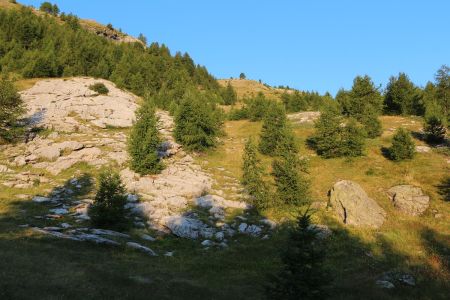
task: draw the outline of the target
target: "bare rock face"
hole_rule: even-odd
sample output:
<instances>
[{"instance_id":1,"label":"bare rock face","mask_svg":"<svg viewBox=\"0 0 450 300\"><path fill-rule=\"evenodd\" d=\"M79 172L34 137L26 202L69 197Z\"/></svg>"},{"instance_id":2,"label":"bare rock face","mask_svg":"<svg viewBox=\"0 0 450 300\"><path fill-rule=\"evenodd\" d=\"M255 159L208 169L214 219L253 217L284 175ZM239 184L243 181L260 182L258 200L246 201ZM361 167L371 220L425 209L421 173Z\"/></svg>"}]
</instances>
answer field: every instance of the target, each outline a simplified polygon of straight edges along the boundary
<instances>
[{"instance_id":1,"label":"bare rock face","mask_svg":"<svg viewBox=\"0 0 450 300\"><path fill-rule=\"evenodd\" d=\"M334 210L342 221L346 224L358 226L368 226L376 228L380 227L383 223L386 215L385 211L372 199L368 197L368 196L361 186L354 182L346 180L343 180L336 183L329 192L329 204Z\"/></svg>"},{"instance_id":2,"label":"bare rock face","mask_svg":"<svg viewBox=\"0 0 450 300\"><path fill-rule=\"evenodd\" d=\"M429 204L429 196L424 194L421 188L410 185L399 185L393 187L388 190L388 194L389 198L393 201L394 206L400 211L404 213L409 215L416 216L420 215L428 208Z\"/></svg>"},{"instance_id":3,"label":"bare rock face","mask_svg":"<svg viewBox=\"0 0 450 300\"><path fill-rule=\"evenodd\" d=\"M312 123L317 120L320 116L321 113L317 111L311 111L309 112L301 112L289 114L287 115L289 120L295 124Z\"/></svg>"},{"instance_id":4,"label":"bare rock face","mask_svg":"<svg viewBox=\"0 0 450 300\"><path fill-rule=\"evenodd\" d=\"M56 79L39 81L31 88L22 92L21 95L28 108L28 116L33 125L66 132L82 131L89 132L92 127L97 127L104 128L108 126L117 127L130 127L135 119L135 111L137 107L136 100L136 96L116 88L114 84L106 80L90 78L73 78L71 79ZM95 83L102 83L108 88L109 92L107 95L100 95L88 88Z\"/></svg>"}]
</instances>

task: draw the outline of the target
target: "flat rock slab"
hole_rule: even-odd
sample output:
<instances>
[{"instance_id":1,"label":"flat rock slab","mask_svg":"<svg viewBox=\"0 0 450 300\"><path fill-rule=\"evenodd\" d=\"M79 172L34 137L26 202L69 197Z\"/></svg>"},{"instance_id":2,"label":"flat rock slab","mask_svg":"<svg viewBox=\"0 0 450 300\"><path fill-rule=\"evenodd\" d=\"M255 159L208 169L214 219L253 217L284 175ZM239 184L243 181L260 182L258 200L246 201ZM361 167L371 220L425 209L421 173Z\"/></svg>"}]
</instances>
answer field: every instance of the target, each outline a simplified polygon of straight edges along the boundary
<instances>
[{"instance_id":1,"label":"flat rock slab","mask_svg":"<svg viewBox=\"0 0 450 300\"><path fill-rule=\"evenodd\" d=\"M386 214L384 210L372 199L365 192L360 185L352 181L347 180L343 180L336 183L329 192L329 204L345 224L359 226L368 226L378 228L383 224Z\"/></svg>"},{"instance_id":2,"label":"flat rock slab","mask_svg":"<svg viewBox=\"0 0 450 300\"><path fill-rule=\"evenodd\" d=\"M399 185L393 187L389 189L387 193L389 197L392 201L395 207L400 211L404 213L409 215L416 216L420 215L428 208L430 197L424 194L421 188L410 185Z\"/></svg>"}]
</instances>

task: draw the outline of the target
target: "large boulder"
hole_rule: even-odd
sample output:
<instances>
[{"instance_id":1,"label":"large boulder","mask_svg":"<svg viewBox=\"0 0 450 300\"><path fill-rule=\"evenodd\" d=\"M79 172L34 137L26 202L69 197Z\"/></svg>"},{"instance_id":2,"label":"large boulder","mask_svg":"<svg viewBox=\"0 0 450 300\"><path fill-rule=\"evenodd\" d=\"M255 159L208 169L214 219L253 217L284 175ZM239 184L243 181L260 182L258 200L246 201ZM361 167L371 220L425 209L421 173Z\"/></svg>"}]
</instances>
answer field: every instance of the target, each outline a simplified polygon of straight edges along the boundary
<instances>
[{"instance_id":1,"label":"large boulder","mask_svg":"<svg viewBox=\"0 0 450 300\"><path fill-rule=\"evenodd\" d=\"M372 199L368 197L365 191L361 187L360 185L352 181L347 180L343 180L336 183L329 192L329 204L334 210L342 221L346 224L360 226L368 226L376 228L380 227L383 223L386 215L385 211Z\"/></svg>"},{"instance_id":2,"label":"large boulder","mask_svg":"<svg viewBox=\"0 0 450 300\"><path fill-rule=\"evenodd\" d=\"M428 208L429 204L429 196L424 194L421 188L410 185L399 185L391 188L387 192L389 197L393 202L394 206L400 211L408 215L417 216L421 214Z\"/></svg>"}]
</instances>

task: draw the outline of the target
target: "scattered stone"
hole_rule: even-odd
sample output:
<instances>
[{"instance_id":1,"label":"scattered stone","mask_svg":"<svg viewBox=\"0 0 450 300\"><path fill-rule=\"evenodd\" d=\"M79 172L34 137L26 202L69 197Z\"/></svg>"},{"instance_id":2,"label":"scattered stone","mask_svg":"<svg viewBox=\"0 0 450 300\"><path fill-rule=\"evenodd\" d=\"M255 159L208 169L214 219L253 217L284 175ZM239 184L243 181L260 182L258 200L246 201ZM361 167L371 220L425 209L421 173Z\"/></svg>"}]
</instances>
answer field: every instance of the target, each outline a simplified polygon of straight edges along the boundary
<instances>
[{"instance_id":1,"label":"scattered stone","mask_svg":"<svg viewBox=\"0 0 450 300\"><path fill-rule=\"evenodd\" d=\"M416 216L420 215L428 208L429 204L429 196L424 194L421 188L410 185L400 185L390 188L387 193L389 197L393 202L394 206L400 211L404 213L409 215Z\"/></svg>"},{"instance_id":2,"label":"scattered stone","mask_svg":"<svg viewBox=\"0 0 450 300\"><path fill-rule=\"evenodd\" d=\"M164 256L171 257L174 255L174 251L169 251L165 253Z\"/></svg>"},{"instance_id":3,"label":"scattered stone","mask_svg":"<svg viewBox=\"0 0 450 300\"><path fill-rule=\"evenodd\" d=\"M260 220L260 222L261 223L268 226L271 230L275 229L277 225L277 223L269 219L264 219Z\"/></svg>"},{"instance_id":4,"label":"scattered stone","mask_svg":"<svg viewBox=\"0 0 450 300\"><path fill-rule=\"evenodd\" d=\"M427 146L417 146L415 147L416 151L416 152L421 153L427 153L431 151L431 148Z\"/></svg>"},{"instance_id":5,"label":"scattered stone","mask_svg":"<svg viewBox=\"0 0 450 300\"><path fill-rule=\"evenodd\" d=\"M218 241L222 241L225 237L225 236L224 232L220 231L215 234L215 237Z\"/></svg>"},{"instance_id":6,"label":"scattered stone","mask_svg":"<svg viewBox=\"0 0 450 300\"><path fill-rule=\"evenodd\" d=\"M69 211L67 209L63 208L57 208L53 209L48 210L53 214L60 215L64 215L69 213Z\"/></svg>"},{"instance_id":7,"label":"scattered stone","mask_svg":"<svg viewBox=\"0 0 450 300\"><path fill-rule=\"evenodd\" d=\"M388 281L384 280L377 280L376 283L376 285L382 288L386 289L390 289L395 288L395 285L392 283Z\"/></svg>"},{"instance_id":8,"label":"scattered stone","mask_svg":"<svg viewBox=\"0 0 450 300\"><path fill-rule=\"evenodd\" d=\"M149 235L145 234L141 234L140 237L145 240L148 241L150 241L153 242L157 240L153 237Z\"/></svg>"},{"instance_id":9,"label":"scattered stone","mask_svg":"<svg viewBox=\"0 0 450 300\"><path fill-rule=\"evenodd\" d=\"M214 233L214 229L209 227L201 221L197 219L190 218L182 216L175 216L173 217L167 217L165 221L166 226L170 229L172 233L180 237L195 239L200 238L198 237L211 238Z\"/></svg>"},{"instance_id":10,"label":"scattered stone","mask_svg":"<svg viewBox=\"0 0 450 300\"><path fill-rule=\"evenodd\" d=\"M308 229L315 232L318 239L325 239L332 235L332 231L330 230L328 226L320 224L312 224L310 225L309 225Z\"/></svg>"},{"instance_id":11,"label":"scattered stone","mask_svg":"<svg viewBox=\"0 0 450 300\"><path fill-rule=\"evenodd\" d=\"M134 242L127 242L126 245L131 248L138 250L150 255L151 256L157 256L157 255L153 250L149 248Z\"/></svg>"},{"instance_id":12,"label":"scattered stone","mask_svg":"<svg viewBox=\"0 0 450 300\"><path fill-rule=\"evenodd\" d=\"M32 201L38 203L43 203L50 202L51 200L50 198L41 196L36 196L32 198Z\"/></svg>"},{"instance_id":13,"label":"scattered stone","mask_svg":"<svg viewBox=\"0 0 450 300\"><path fill-rule=\"evenodd\" d=\"M241 233L245 233L248 226L249 225L245 223L241 223L238 228L238 231Z\"/></svg>"},{"instance_id":14,"label":"scattered stone","mask_svg":"<svg viewBox=\"0 0 450 300\"><path fill-rule=\"evenodd\" d=\"M105 235L117 237L127 238L131 237L127 234L126 234L114 231L105 229L92 229L90 230L93 234L100 235Z\"/></svg>"},{"instance_id":15,"label":"scattered stone","mask_svg":"<svg viewBox=\"0 0 450 300\"><path fill-rule=\"evenodd\" d=\"M215 243L210 240L205 240L201 242L201 245L204 246L213 246L214 244Z\"/></svg>"},{"instance_id":16,"label":"scattered stone","mask_svg":"<svg viewBox=\"0 0 450 300\"><path fill-rule=\"evenodd\" d=\"M0 173L9 173L14 172L6 166L4 165L0 165Z\"/></svg>"},{"instance_id":17,"label":"scattered stone","mask_svg":"<svg viewBox=\"0 0 450 300\"><path fill-rule=\"evenodd\" d=\"M376 228L380 227L383 223L386 215L385 211L372 199L368 197L365 191L361 187L360 185L354 182L346 180L343 180L336 183L330 191L329 194L329 206L331 206L345 224L359 226L370 226Z\"/></svg>"}]
</instances>

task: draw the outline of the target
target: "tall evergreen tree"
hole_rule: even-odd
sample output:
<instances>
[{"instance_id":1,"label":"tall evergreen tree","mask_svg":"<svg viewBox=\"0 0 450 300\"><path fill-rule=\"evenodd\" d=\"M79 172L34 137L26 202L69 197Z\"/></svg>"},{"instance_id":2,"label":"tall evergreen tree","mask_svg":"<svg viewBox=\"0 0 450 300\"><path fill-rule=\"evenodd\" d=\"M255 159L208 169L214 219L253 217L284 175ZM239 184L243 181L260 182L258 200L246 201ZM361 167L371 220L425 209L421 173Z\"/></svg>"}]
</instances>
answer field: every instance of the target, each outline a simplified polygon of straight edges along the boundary
<instances>
[{"instance_id":1,"label":"tall evergreen tree","mask_svg":"<svg viewBox=\"0 0 450 300\"><path fill-rule=\"evenodd\" d=\"M393 137L392 141L392 145L389 149L389 155L391 159L395 161L399 161L408 159L412 159L415 153L415 145L413 141L409 132L405 129L400 127L396 132Z\"/></svg>"},{"instance_id":2,"label":"tall evergreen tree","mask_svg":"<svg viewBox=\"0 0 450 300\"><path fill-rule=\"evenodd\" d=\"M291 230L288 240L281 257L283 265L282 269L279 274L272 277L266 289L266 298L271 300L274 299L293 300L304 299L326 299L328 295L326 287L332 278L324 266L324 262L326 255L324 244L317 242L317 231L311 229L311 222L309 213L306 212L299 217L295 228Z\"/></svg>"},{"instance_id":3,"label":"tall evergreen tree","mask_svg":"<svg viewBox=\"0 0 450 300\"><path fill-rule=\"evenodd\" d=\"M342 132L341 124L342 122L342 118L337 110L333 107L329 107L322 111L320 118L316 121L315 126L316 131L314 136L310 140L318 154L326 158L328 158L340 156L340 152L342 140L341 132Z\"/></svg>"},{"instance_id":4,"label":"tall evergreen tree","mask_svg":"<svg viewBox=\"0 0 450 300\"><path fill-rule=\"evenodd\" d=\"M4 78L0 79L0 80L0 144L2 140L7 141L11 141L15 137L18 132L18 120L20 116L25 112L23 102L14 85L12 82Z\"/></svg>"},{"instance_id":5,"label":"tall evergreen tree","mask_svg":"<svg viewBox=\"0 0 450 300\"><path fill-rule=\"evenodd\" d=\"M439 104L442 108L443 112L449 122L450 114L450 67L444 64L437 72L435 77L436 81L436 97Z\"/></svg>"},{"instance_id":6,"label":"tall evergreen tree","mask_svg":"<svg viewBox=\"0 0 450 300\"><path fill-rule=\"evenodd\" d=\"M264 177L264 173L262 168L260 159L258 158L257 149L256 145L251 138L250 138L245 145L244 153L242 158L243 164L242 168L243 174L241 182L245 187L247 191L252 197L252 203L257 210L261 210L265 209L269 207L271 203L269 203L270 198L269 194L269 190L267 185L263 178Z\"/></svg>"},{"instance_id":7,"label":"tall evergreen tree","mask_svg":"<svg viewBox=\"0 0 450 300\"><path fill-rule=\"evenodd\" d=\"M305 162L300 160L297 153L284 149L283 153L272 162L272 174L274 177L277 195L281 202L288 205L301 205L307 203L309 200L309 182L300 171L306 171Z\"/></svg>"},{"instance_id":8,"label":"tall evergreen tree","mask_svg":"<svg viewBox=\"0 0 450 300\"><path fill-rule=\"evenodd\" d=\"M374 138L380 136L382 133L382 125L378 117L378 114L373 107L369 106L368 106L360 117L359 121L364 125L364 128L368 138Z\"/></svg>"},{"instance_id":9,"label":"tall evergreen tree","mask_svg":"<svg viewBox=\"0 0 450 300\"><path fill-rule=\"evenodd\" d=\"M223 117L221 111L217 110L214 106L208 103L206 95L194 90L190 90L186 94L177 111L175 119L175 128L174 133L176 140L186 147L187 149L195 151L202 151L208 148L213 147L217 144L217 138L222 132Z\"/></svg>"},{"instance_id":10,"label":"tall evergreen tree","mask_svg":"<svg viewBox=\"0 0 450 300\"><path fill-rule=\"evenodd\" d=\"M147 99L137 112L136 117L136 122L133 127L129 137L128 146L128 150L131 160L131 169L142 175L151 174L157 174L163 169L163 165L158 154L158 149L161 143L159 132L157 128L157 119L154 106L152 99Z\"/></svg>"},{"instance_id":11,"label":"tall evergreen tree","mask_svg":"<svg viewBox=\"0 0 450 300\"><path fill-rule=\"evenodd\" d=\"M98 227L123 229L127 226L126 211L124 207L126 203L126 191L118 173L104 170L99 177L99 187L92 206L89 210L89 215L94 226Z\"/></svg>"},{"instance_id":12,"label":"tall evergreen tree","mask_svg":"<svg viewBox=\"0 0 450 300\"><path fill-rule=\"evenodd\" d=\"M281 142L285 139L285 135L288 131L287 130L287 119L284 107L278 104L272 104L270 108L267 112L264 118L261 132L260 137L259 149L262 154L273 156L277 154L277 150Z\"/></svg>"},{"instance_id":13,"label":"tall evergreen tree","mask_svg":"<svg viewBox=\"0 0 450 300\"><path fill-rule=\"evenodd\" d=\"M234 89L229 82L228 83L225 89L223 89L222 96L223 100L225 105L232 105L236 103L237 99L237 95Z\"/></svg>"},{"instance_id":14,"label":"tall evergreen tree","mask_svg":"<svg viewBox=\"0 0 450 300\"><path fill-rule=\"evenodd\" d=\"M419 106L421 104L419 100L419 95L418 90L410 80L408 76L404 73L399 73L398 77L391 77L388 84L386 89L386 93L384 99L384 108L387 113L392 114L398 114L407 115L416 114L422 110Z\"/></svg>"},{"instance_id":15,"label":"tall evergreen tree","mask_svg":"<svg viewBox=\"0 0 450 300\"><path fill-rule=\"evenodd\" d=\"M355 119L350 119L342 130L342 143L340 146L340 155L350 157L355 157L363 155L364 149L364 137L365 139L364 131L357 123Z\"/></svg>"}]
</instances>

